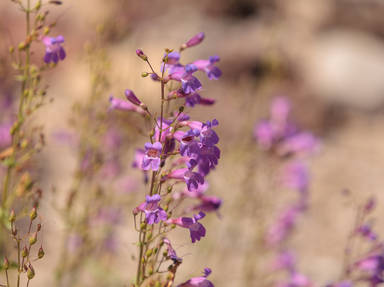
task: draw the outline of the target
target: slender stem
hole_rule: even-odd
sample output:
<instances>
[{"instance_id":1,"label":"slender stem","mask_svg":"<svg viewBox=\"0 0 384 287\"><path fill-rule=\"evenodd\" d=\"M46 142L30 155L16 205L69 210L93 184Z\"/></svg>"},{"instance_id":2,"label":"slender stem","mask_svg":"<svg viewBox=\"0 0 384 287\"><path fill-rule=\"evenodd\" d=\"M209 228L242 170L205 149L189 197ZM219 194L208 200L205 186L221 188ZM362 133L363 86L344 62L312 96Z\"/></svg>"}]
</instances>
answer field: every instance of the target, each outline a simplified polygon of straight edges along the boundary
<instances>
[{"instance_id":1,"label":"slender stem","mask_svg":"<svg viewBox=\"0 0 384 287\"><path fill-rule=\"evenodd\" d=\"M8 274L8 270L7 269L5 270L6 276L7 287L10 287L9 279Z\"/></svg>"},{"instance_id":2,"label":"slender stem","mask_svg":"<svg viewBox=\"0 0 384 287\"><path fill-rule=\"evenodd\" d=\"M17 247L18 257L17 255L18 259L18 268L17 283L17 287L21 286L20 285L20 274L22 270L22 266L20 264L20 241L21 240L17 239Z\"/></svg>"},{"instance_id":3,"label":"slender stem","mask_svg":"<svg viewBox=\"0 0 384 287\"><path fill-rule=\"evenodd\" d=\"M19 105L18 110L17 129L12 137L12 144L14 152L15 152L19 139L19 132L18 132L23 121L23 113L25 94L26 89L28 82L29 75L30 55L30 43L25 43L27 44L25 54L26 52L26 58L24 68L24 75L21 87L21 92ZM2 197L2 207L5 208L8 195L8 191L13 167L13 165L8 165L7 172L4 181ZM27 0L27 8L25 9L26 15L26 41L29 41L30 31L30 0Z\"/></svg>"}]
</instances>

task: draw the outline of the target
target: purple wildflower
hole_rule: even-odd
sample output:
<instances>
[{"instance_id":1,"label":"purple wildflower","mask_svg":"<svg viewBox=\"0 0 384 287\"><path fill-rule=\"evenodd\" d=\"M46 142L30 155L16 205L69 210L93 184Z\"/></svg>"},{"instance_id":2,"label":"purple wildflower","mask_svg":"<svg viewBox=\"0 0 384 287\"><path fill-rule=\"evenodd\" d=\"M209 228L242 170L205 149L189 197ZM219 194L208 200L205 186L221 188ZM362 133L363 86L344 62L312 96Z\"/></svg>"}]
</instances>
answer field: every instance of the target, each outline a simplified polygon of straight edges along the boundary
<instances>
[{"instance_id":1,"label":"purple wildflower","mask_svg":"<svg viewBox=\"0 0 384 287\"><path fill-rule=\"evenodd\" d=\"M198 186L204 183L204 177L200 174L196 172L192 172L191 170L187 170L184 174L184 178L186 182L188 190L191 191L198 189Z\"/></svg>"},{"instance_id":2,"label":"purple wildflower","mask_svg":"<svg viewBox=\"0 0 384 287\"><path fill-rule=\"evenodd\" d=\"M126 89L125 91L125 95L127 99L128 100L133 104L139 106L143 103L136 97L136 96L132 90Z\"/></svg>"},{"instance_id":3,"label":"purple wildflower","mask_svg":"<svg viewBox=\"0 0 384 287\"><path fill-rule=\"evenodd\" d=\"M110 105L110 109L113 110L132 111L136 112L140 114L145 114L145 111L141 108L134 105L127 101L122 100L117 98L115 98L112 96L111 95L109 99Z\"/></svg>"},{"instance_id":4,"label":"purple wildflower","mask_svg":"<svg viewBox=\"0 0 384 287\"><path fill-rule=\"evenodd\" d=\"M143 170L147 170L151 169L156 172L159 168L160 164L160 157L162 149L162 145L160 142L156 142L152 144L148 142L145 145L145 154L143 158L142 164L142 168Z\"/></svg>"},{"instance_id":5,"label":"purple wildflower","mask_svg":"<svg viewBox=\"0 0 384 287\"><path fill-rule=\"evenodd\" d=\"M175 224L181 227L189 229L192 242L193 243L200 240L200 239L206 235L206 231L204 227L201 223L197 222L201 219L205 217L205 214L202 212L198 212L200 213L196 215L195 214L193 218L186 217L182 217L171 219L167 223Z\"/></svg>"},{"instance_id":6,"label":"purple wildflower","mask_svg":"<svg viewBox=\"0 0 384 287\"><path fill-rule=\"evenodd\" d=\"M357 233L361 234L364 237L372 241L375 241L377 238L377 236L373 231L369 225L365 224L359 227L358 226Z\"/></svg>"},{"instance_id":7,"label":"purple wildflower","mask_svg":"<svg viewBox=\"0 0 384 287\"><path fill-rule=\"evenodd\" d=\"M196 277L192 278L185 282L177 286L178 287L214 287L213 283L206 278L211 274L211 269L209 268L205 268L204 271L204 275L199 277Z\"/></svg>"},{"instance_id":8,"label":"purple wildflower","mask_svg":"<svg viewBox=\"0 0 384 287\"><path fill-rule=\"evenodd\" d=\"M296 160L298 161L292 161L285 165L282 174L281 178L282 182L286 187L294 189L301 191L303 191L307 190L309 182L309 172L307 166L301 161Z\"/></svg>"},{"instance_id":9,"label":"purple wildflower","mask_svg":"<svg viewBox=\"0 0 384 287\"><path fill-rule=\"evenodd\" d=\"M312 133L306 132L303 132L296 134L285 139L281 144L278 149L278 153L283 156L285 155L303 153L307 153L309 154L314 152L318 145L318 141L317 140L313 135Z\"/></svg>"},{"instance_id":10,"label":"purple wildflower","mask_svg":"<svg viewBox=\"0 0 384 287\"><path fill-rule=\"evenodd\" d=\"M277 220L275 224L271 226L269 230L268 229L267 242L271 245L275 245L284 240L294 227L296 221L299 214L299 210L295 207L291 207L281 213Z\"/></svg>"},{"instance_id":11,"label":"purple wildflower","mask_svg":"<svg viewBox=\"0 0 384 287\"><path fill-rule=\"evenodd\" d=\"M182 262L182 258L178 257L175 250L173 248L168 238L163 238L163 242L167 245L167 256L175 263L180 263Z\"/></svg>"},{"instance_id":12,"label":"purple wildflower","mask_svg":"<svg viewBox=\"0 0 384 287\"><path fill-rule=\"evenodd\" d=\"M205 125L204 123L200 133L201 139L201 143L204 145L211 146L215 145L219 142L219 138L216 133L212 128L213 127L218 125L219 124L217 120L215 118L212 122L208 121L207 122Z\"/></svg>"},{"instance_id":13,"label":"purple wildflower","mask_svg":"<svg viewBox=\"0 0 384 287\"><path fill-rule=\"evenodd\" d=\"M43 42L46 48L45 57L44 55L44 60L47 64L51 62L58 63L59 59L63 61L66 56L66 54L61 44L64 43L64 37L60 35L61 36L53 37L45 37L43 38Z\"/></svg>"},{"instance_id":14,"label":"purple wildflower","mask_svg":"<svg viewBox=\"0 0 384 287\"><path fill-rule=\"evenodd\" d=\"M221 59L217 56L213 56L208 59L210 60L198 60L192 63L197 67L198 70L204 71L210 80L216 80L220 78L222 74L221 70L217 67L213 65Z\"/></svg>"},{"instance_id":15,"label":"purple wildflower","mask_svg":"<svg viewBox=\"0 0 384 287\"><path fill-rule=\"evenodd\" d=\"M204 32L201 32L197 34L190 39L185 43L185 47L190 47L195 46L199 44L204 40L205 36Z\"/></svg>"},{"instance_id":16,"label":"purple wildflower","mask_svg":"<svg viewBox=\"0 0 384 287\"><path fill-rule=\"evenodd\" d=\"M152 225L153 224L158 223L161 221L165 221L167 218L167 213L157 204L159 203L161 199L160 195L156 194L152 196L146 196L146 201L142 207L143 210L146 216L146 220L148 224Z\"/></svg>"},{"instance_id":17,"label":"purple wildflower","mask_svg":"<svg viewBox=\"0 0 384 287\"><path fill-rule=\"evenodd\" d=\"M2 124L4 125L0 125L0 149L4 148L11 145L12 140L10 132L11 125L7 124Z\"/></svg>"},{"instance_id":18,"label":"purple wildflower","mask_svg":"<svg viewBox=\"0 0 384 287\"><path fill-rule=\"evenodd\" d=\"M196 210L197 210L205 212L209 212L216 211L221 207L222 201L221 199L215 196L206 196L202 195L199 197L200 203L196 205L191 209Z\"/></svg>"}]
</instances>

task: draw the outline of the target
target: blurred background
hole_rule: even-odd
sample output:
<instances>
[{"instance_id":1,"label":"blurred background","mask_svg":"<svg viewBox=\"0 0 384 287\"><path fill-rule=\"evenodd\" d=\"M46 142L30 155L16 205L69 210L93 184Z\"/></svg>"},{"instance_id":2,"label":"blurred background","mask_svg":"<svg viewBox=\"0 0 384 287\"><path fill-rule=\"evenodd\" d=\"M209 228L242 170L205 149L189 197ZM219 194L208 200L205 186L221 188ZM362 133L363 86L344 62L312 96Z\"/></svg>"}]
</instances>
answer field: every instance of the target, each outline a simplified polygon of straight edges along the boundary
<instances>
[{"instance_id":1,"label":"blurred background","mask_svg":"<svg viewBox=\"0 0 384 287\"><path fill-rule=\"evenodd\" d=\"M278 187L279 162L259 149L253 137L255 123L268 116L272 97L284 95L292 101L294 118L301 127L314 133L321 141L321 149L310 161L311 178L309 211L299 221L299 228L290 239L289 245L298 253L300 270L322 287L340 276L344 244L352 227L357 205L374 193L380 201L384 179L381 171L384 161L384 79L384 2L380 0L226 0L196 1L64 0L62 5L50 9L49 19L58 21L52 35L64 35L67 58L45 79L49 84L48 95L55 100L38 111L36 123L43 124L48 143L38 161L38 175L43 184L44 195L42 204L45 256L36 266L37 271L33 286L56 286L57 267L62 259L62 246L66 226L57 209L70 192L76 167L77 151L69 134L76 134L76 123L73 119L79 105L87 105L95 85L88 57L100 61L99 73L105 73L108 82L94 104L101 110L107 110L109 94L121 97L127 87L154 109L159 101L159 86L139 75L147 69L134 52L141 47L158 70L164 48L176 48L198 32L205 31L206 38L202 44L185 52L183 63L218 54L221 59L218 65L224 74L218 81L203 80L204 95L217 100L213 107L197 107L192 112L193 117L203 121L217 118L220 123L218 129L222 158L216 170L209 175L209 193L223 198L223 205L219 215L206 218L207 237L193 246L183 230L177 231L175 247L184 260L175 281L182 282L191 276L198 276L205 266L213 269L211 280L217 286L270 286L270 254L264 244L263 233L279 211L294 195ZM135 273L136 232L133 228L131 209L143 199L142 173L130 168L135 148L143 146L146 138L135 130L139 117L121 115L118 132L124 135L121 159L125 168L119 181L110 182L113 188L105 187L105 192L114 192L118 201L124 199L124 204L115 233L118 250L102 256L100 262L84 261L83 271L74 285L64 280L63 286L126 286ZM24 17L9 0L0 2L1 68L0 73L3 97L11 95L15 85L9 73L8 47L19 42L24 32ZM380 205L377 211L377 226L382 227L384 210ZM102 47L103 55L91 54L93 47ZM44 52L43 46L34 50L36 58ZM119 185L124 178L124 188Z\"/></svg>"}]
</instances>

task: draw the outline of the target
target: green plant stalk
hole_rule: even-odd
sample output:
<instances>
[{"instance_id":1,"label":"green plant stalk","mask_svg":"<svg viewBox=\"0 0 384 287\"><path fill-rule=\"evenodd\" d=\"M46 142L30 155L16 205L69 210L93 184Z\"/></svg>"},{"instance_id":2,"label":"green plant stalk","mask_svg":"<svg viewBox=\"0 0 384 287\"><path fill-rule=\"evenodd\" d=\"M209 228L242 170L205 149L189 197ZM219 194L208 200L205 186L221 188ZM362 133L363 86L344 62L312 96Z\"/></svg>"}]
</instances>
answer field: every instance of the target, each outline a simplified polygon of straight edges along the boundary
<instances>
[{"instance_id":1,"label":"green plant stalk","mask_svg":"<svg viewBox=\"0 0 384 287\"><path fill-rule=\"evenodd\" d=\"M30 64L30 43L27 43L26 49L25 54L26 52L26 58L24 68L24 75L21 88L20 102L19 103L18 112L17 127L14 134L12 136L13 158L19 141L19 131L24 120L23 112L24 108L25 92L28 85L29 74ZM2 208L5 209L7 200L10 182L10 179L12 175L13 164L10 164L7 168L7 172L4 181L2 197ZM28 40L30 33L30 11L31 13L30 4L30 0L27 0L27 8L25 9L26 15L26 39Z\"/></svg>"}]
</instances>

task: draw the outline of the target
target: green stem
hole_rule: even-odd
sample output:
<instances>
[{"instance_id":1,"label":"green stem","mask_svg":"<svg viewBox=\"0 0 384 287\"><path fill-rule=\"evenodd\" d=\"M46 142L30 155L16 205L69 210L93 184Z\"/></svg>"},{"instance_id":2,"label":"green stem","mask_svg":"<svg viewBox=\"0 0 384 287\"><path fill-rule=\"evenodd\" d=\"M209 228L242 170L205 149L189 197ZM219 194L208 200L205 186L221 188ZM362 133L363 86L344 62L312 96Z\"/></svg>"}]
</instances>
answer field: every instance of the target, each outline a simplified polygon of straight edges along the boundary
<instances>
[{"instance_id":1,"label":"green stem","mask_svg":"<svg viewBox=\"0 0 384 287\"><path fill-rule=\"evenodd\" d=\"M29 76L30 54L30 43L27 43L26 50L26 59L24 67L24 77L22 82L20 100L19 104L18 111L17 127L15 132L12 136L12 141L13 153L15 153L18 144L19 138L19 132L21 125L24 121L23 116L23 112L25 96L25 92L28 82ZM8 195L8 191L10 183L11 174L12 174L13 165L8 165L7 172L4 181L2 197L2 207L5 208ZM30 0L27 1L26 16L26 40L29 41L30 31Z\"/></svg>"}]
</instances>

